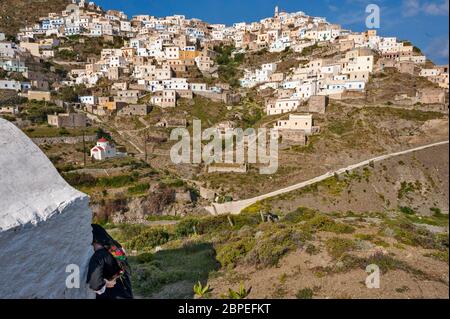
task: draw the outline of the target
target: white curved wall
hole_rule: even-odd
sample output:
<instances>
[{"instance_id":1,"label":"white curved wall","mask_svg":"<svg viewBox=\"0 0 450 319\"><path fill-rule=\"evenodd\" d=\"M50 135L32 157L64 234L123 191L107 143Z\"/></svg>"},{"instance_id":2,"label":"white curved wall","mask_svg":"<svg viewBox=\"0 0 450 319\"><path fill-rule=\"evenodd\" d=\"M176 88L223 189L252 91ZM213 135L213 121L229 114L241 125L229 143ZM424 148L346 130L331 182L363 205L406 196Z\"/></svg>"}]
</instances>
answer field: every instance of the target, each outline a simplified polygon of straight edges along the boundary
<instances>
[{"instance_id":1,"label":"white curved wall","mask_svg":"<svg viewBox=\"0 0 450 319\"><path fill-rule=\"evenodd\" d=\"M91 213L88 196L74 189L66 183L42 151L22 132L8 121L0 119L0 298L89 298L93 296L86 287L85 282L87 264L92 253ZM66 267L70 264L77 264L80 270L80 288L66 288Z\"/></svg>"}]
</instances>

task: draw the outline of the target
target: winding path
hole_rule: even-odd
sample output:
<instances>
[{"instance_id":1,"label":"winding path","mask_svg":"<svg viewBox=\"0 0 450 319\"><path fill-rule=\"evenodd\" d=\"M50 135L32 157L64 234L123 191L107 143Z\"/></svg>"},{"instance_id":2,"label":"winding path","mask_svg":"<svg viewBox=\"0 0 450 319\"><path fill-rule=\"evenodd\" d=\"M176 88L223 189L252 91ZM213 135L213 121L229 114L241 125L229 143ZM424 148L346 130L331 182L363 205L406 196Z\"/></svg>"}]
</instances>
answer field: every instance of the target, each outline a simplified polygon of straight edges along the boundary
<instances>
[{"instance_id":1,"label":"winding path","mask_svg":"<svg viewBox=\"0 0 450 319\"><path fill-rule=\"evenodd\" d=\"M446 140L402 151L387 154L372 158L337 170L332 172L328 172L312 179L289 186L278 190L255 197L243 200L229 202L221 204L211 204L213 205L204 208L213 215L218 215L230 213L233 214L239 214L241 210L259 201L293 191L317 183L337 174L341 174L367 165L372 162L377 162L397 156L402 155L421 150L441 145L448 144L449 140Z\"/></svg>"}]
</instances>

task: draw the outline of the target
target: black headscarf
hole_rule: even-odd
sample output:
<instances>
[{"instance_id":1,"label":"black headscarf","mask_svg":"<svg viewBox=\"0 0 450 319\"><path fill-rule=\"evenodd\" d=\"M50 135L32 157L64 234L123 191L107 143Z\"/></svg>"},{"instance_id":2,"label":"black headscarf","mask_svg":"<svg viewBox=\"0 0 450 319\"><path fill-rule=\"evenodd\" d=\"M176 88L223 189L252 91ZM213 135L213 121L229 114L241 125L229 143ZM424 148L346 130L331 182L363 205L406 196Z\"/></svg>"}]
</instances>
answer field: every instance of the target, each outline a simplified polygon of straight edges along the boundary
<instances>
[{"instance_id":1,"label":"black headscarf","mask_svg":"<svg viewBox=\"0 0 450 319\"><path fill-rule=\"evenodd\" d=\"M92 227L93 241L104 246L108 247L113 245L118 247L121 248L122 246L109 235L103 227L97 224L91 224Z\"/></svg>"}]
</instances>

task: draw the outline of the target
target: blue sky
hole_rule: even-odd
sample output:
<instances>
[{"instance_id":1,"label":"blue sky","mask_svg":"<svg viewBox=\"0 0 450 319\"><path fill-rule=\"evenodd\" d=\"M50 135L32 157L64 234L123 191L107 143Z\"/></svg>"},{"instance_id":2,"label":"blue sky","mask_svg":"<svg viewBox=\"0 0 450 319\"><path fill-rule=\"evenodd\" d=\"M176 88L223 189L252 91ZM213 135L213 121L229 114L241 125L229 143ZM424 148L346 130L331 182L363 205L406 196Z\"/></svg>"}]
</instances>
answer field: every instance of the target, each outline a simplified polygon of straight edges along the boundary
<instances>
[{"instance_id":1,"label":"blue sky","mask_svg":"<svg viewBox=\"0 0 450 319\"><path fill-rule=\"evenodd\" d=\"M148 14L156 16L165 16L175 14L183 14L190 18L199 18L208 22L230 24L243 21L249 22L273 15L275 5L288 12L303 11L309 15L326 17L329 22L338 23L349 29L356 31L365 30L366 6L371 3L377 4L381 9L381 21L379 33L384 36L396 36L400 39L408 39L425 52L428 57L438 64L448 64L449 50L449 0L309 0L161 0L96 0L95 2L105 9L115 9L123 11L130 16L137 14Z\"/></svg>"}]
</instances>

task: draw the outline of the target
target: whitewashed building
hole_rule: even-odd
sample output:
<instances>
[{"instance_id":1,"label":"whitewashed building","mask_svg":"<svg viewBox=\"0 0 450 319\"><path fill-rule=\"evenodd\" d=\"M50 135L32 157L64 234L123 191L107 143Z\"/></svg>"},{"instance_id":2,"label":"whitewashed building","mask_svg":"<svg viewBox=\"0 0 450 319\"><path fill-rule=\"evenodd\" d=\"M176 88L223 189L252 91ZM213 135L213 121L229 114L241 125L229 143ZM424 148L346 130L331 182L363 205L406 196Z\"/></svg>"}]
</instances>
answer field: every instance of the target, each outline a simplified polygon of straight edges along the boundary
<instances>
[{"instance_id":1,"label":"whitewashed building","mask_svg":"<svg viewBox=\"0 0 450 319\"><path fill-rule=\"evenodd\" d=\"M104 138L100 138L97 142L96 146L93 147L90 152L90 156L95 159L98 160L104 160L110 158L116 157L117 155L115 145Z\"/></svg>"}]
</instances>

